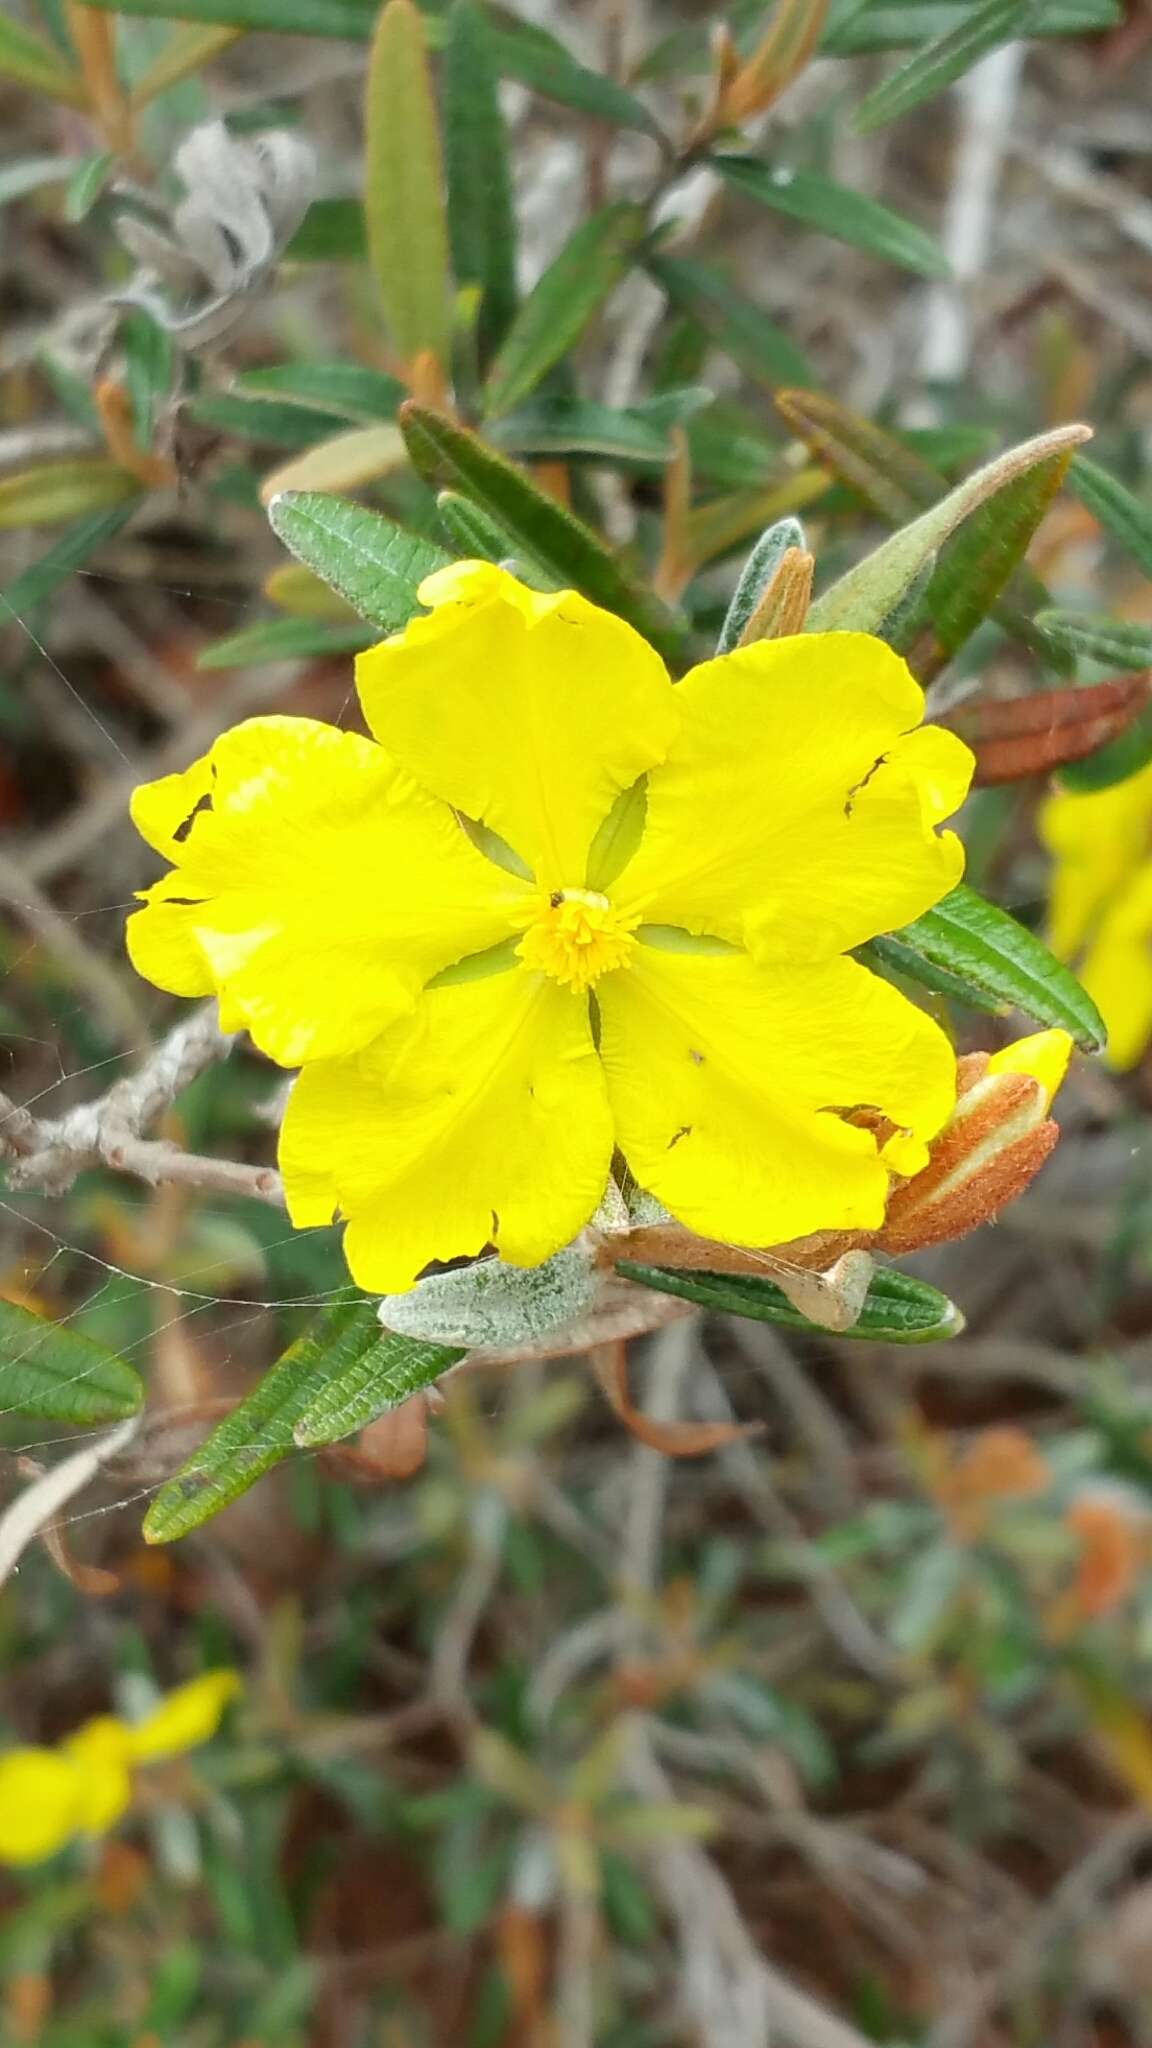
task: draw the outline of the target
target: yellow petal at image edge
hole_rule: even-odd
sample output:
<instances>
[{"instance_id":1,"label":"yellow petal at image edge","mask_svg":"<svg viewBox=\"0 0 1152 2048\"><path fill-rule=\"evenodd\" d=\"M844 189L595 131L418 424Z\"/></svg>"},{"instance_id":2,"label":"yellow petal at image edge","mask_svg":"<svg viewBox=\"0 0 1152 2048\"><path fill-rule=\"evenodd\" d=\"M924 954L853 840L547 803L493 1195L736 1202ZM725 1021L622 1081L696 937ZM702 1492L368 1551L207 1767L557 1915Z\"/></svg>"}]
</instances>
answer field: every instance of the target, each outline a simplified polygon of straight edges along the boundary
<instances>
[{"instance_id":1,"label":"yellow petal at image edge","mask_svg":"<svg viewBox=\"0 0 1152 2048\"><path fill-rule=\"evenodd\" d=\"M345 1248L352 1275L365 1288L391 1293L409 1287L429 1260L476 1254L491 1242L511 1264L534 1265L571 1241L599 1204L608 1178L613 1135L601 1068L591 1039L587 1000L519 967L511 971L425 993L415 1013L358 1059L310 1065L296 1083L282 1129L280 1155L290 1214L298 1225L330 1222L337 1207L348 1223Z\"/></svg>"},{"instance_id":2,"label":"yellow petal at image edge","mask_svg":"<svg viewBox=\"0 0 1152 2048\"><path fill-rule=\"evenodd\" d=\"M664 755L675 724L677 695L659 657L631 627L570 590L542 597L489 565L458 564L421 585L421 597L438 608L356 660L357 685L367 721L384 747L426 788L505 838L544 888L583 885L591 840L618 795Z\"/></svg>"},{"instance_id":3,"label":"yellow petal at image edge","mask_svg":"<svg viewBox=\"0 0 1152 2048\"><path fill-rule=\"evenodd\" d=\"M701 665L676 688L681 724L667 757L649 776L646 825L639 851L615 885L619 906L649 922L711 933L748 948L761 962L823 960L917 917L956 885L963 869L963 848L954 834L937 834L935 826L962 802L970 781L974 757L958 738L932 726L918 730L924 695L899 657L877 639L852 632L769 640Z\"/></svg>"},{"instance_id":4,"label":"yellow petal at image edge","mask_svg":"<svg viewBox=\"0 0 1152 2048\"><path fill-rule=\"evenodd\" d=\"M136 792L133 813L157 841L166 836L179 865L146 896L147 907L128 921L128 947L137 971L175 994L219 993L224 1030L248 1029L260 1049L285 1066L354 1051L411 1008L425 980L467 954L481 951L508 935L526 888L477 854L449 809L416 789L371 741L306 719L272 717L249 721L223 736L212 749L211 806L194 809L204 796L204 764Z\"/></svg>"},{"instance_id":5,"label":"yellow petal at image edge","mask_svg":"<svg viewBox=\"0 0 1152 2048\"><path fill-rule=\"evenodd\" d=\"M1044 802L1039 815L1040 836L1055 858L1049 894L1049 943L1060 958L1069 960L1089 942L1152 847L1152 763L1131 778L1095 792L1058 791Z\"/></svg>"},{"instance_id":6,"label":"yellow petal at image edge","mask_svg":"<svg viewBox=\"0 0 1152 2048\"><path fill-rule=\"evenodd\" d=\"M797 969L762 970L743 955L697 955L638 947L631 971L601 984L601 1049L619 1144L636 1179L692 1230L739 1244L768 1247L822 1228L875 1228L882 1220L890 1180L870 1132L849 1125L833 1112L868 1105L923 1142L943 1127L955 1101L955 1056L939 1027L894 989L846 958Z\"/></svg>"},{"instance_id":7,"label":"yellow petal at image edge","mask_svg":"<svg viewBox=\"0 0 1152 2048\"><path fill-rule=\"evenodd\" d=\"M82 1786L75 1766L52 1750L21 1747L0 1755L0 1864L31 1865L49 1858L65 1845L77 1831L82 1807Z\"/></svg>"}]
</instances>

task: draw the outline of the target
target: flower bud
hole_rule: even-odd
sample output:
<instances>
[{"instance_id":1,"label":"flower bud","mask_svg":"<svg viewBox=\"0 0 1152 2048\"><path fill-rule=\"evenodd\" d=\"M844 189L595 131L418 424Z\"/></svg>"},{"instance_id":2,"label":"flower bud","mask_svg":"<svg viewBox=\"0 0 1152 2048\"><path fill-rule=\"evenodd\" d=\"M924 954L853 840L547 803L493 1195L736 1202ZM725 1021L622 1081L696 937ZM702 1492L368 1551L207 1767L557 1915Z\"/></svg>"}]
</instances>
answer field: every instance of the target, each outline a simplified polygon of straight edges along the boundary
<instances>
[{"instance_id":1,"label":"flower bud","mask_svg":"<svg viewBox=\"0 0 1152 2048\"><path fill-rule=\"evenodd\" d=\"M1017 1041L993 1055L974 1053L959 1060L957 1101L951 1119L931 1146L927 1166L894 1190L876 1246L886 1252L903 1253L960 1238L994 1217L1027 1187L1056 1144L1060 1131L1047 1114L1067 1067L1073 1042L1065 1032L1051 1029Z\"/></svg>"}]
</instances>

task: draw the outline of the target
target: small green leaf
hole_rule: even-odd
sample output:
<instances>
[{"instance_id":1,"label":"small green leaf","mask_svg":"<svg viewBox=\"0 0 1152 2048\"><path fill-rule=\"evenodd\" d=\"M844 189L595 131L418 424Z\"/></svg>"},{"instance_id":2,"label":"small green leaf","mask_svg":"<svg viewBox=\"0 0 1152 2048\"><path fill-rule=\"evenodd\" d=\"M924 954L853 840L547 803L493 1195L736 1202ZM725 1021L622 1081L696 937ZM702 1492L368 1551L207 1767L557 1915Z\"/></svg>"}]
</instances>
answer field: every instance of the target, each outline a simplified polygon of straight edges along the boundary
<instances>
[{"instance_id":1,"label":"small green leaf","mask_svg":"<svg viewBox=\"0 0 1152 2048\"><path fill-rule=\"evenodd\" d=\"M344 420L368 423L392 421L407 389L398 378L353 362L336 359L270 365L244 373L235 380L235 393L261 399L285 399Z\"/></svg>"},{"instance_id":2,"label":"small green leaf","mask_svg":"<svg viewBox=\"0 0 1152 2048\"><path fill-rule=\"evenodd\" d=\"M251 30L277 31L321 37L365 39L371 34L378 10L378 0L178 0L181 20L221 24ZM173 0L86 0L90 4L104 11L170 20L173 15Z\"/></svg>"},{"instance_id":3,"label":"small green leaf","mask_svg":"<svg viewBox=\"0 0 1152 2048\"><path fill-rule=\"evenodd\" d=\"M334 588L363 617L385 632L398 630L419 610L416 589L425 576L448 564L450 556L433 544L397 527L379 515L325 494L288 492L274 498L268 508L269 521L276 534L290 551Z\"/></svg>"},{"instance_id":4,"label":"small green leaf","mask_svg":"<svg viewBox=\"0 0 1152 2048\"><path fill-rule=\"evenodd\" d=\"M220 1422L180 1471L161 1488L143 1524L146 1542L169 1542L202 1525L294 1450L294 1424L335 1375L345 1371L379 1340L380 1330L374 1304L349 1290L314 1320L310 1327L277 1361L243 1402Z\"/></svg>"},{"instance_id":5,"label":"small green leaf","mask_svg":"<svg viewBox=\"0 0 1152 2048\"><path fill-rule=\"evenodd\" d=\"M379 632L369 624L352 621L343 624L302 617L288 617L261 621L208 645L198 653L196 665L200 670L222 670L306 657L321 657L365 650L379 638Z\"/></svg>"},{"instance_id":6,"label":"small green leaf","mask_svg":"<svg viewBox=\"0 0 1152 2048\"><path fill-rule=\"evenodd\" d=\"M191 400L186 410L197 423L226 434L239 436L258 444L274 445L296 451L310 448L331 432L327 413L306 405L230 391L204 393Z\"/></svg>"},{"instance_id":7,"label":"small green leaf","mask_svg":"<svg viewBox=\"0 0 1152 2048\"><path fill-rule=\"evenodd\" d=\"M138 498L87 516L68 527L48 552L28 568L0 594L0 607L21 618L41 603L91 558L102 545L121 531L133 515L139 502Z\"/></svg>"},{"instance_id":8,"label":"small green leaf","mask_svg":"<svg viewBox=\"0 0 1152 2048\"><path fill-rule=\"evenodd\" d=\"M517 235L505 125L500 103L496 51L488 13L473 0L456 0L449 12L443 71L445 152L448 196L448 224L456 286L477 286L482 294L477 327L481 363L486 363L505 335L517 305L516 255Z\"/></svg>"},{"instance_id":9,"label":"small green leaf","mask_svg":"<svg viewBox=\"0 0 1152 2048\"><path fill-rule=\"evenodd\" d=\"M737 290L717 268L696 260L655 254L647 259L647 271L665 291L672 305L695 320L747 375L772 385L812 383L812 372L802 351L774 321Z\"/></svg>"},{"instance_id":10,"label":"small green leaf","mask_svg":"<svg viewBox=\"0 0 1152 2048\"><path fill-rule=\"evenodd\" d=\"M101 457L81 458L44 464L0 479L0 530L63 523L140 495L140 482L113 460Z\"/></svg>"},{"instance_id":11,"label":"small green leaf","mask_svg":"<svg viewBox=\"0 0 1152 2048\"><path fill-rule=\"evenodd\" d=\"M952 657L991 612L1009 580L1022 563L1038 527L1063 484L1071 461L1071 450L1061 450L1012 481L990 502L976 511L947 546L927 586L922 604L946 655Z\"/></svg>"},{"instance_id":12,"label":"small green leaf","mask_svg":"<svg viewBox=\"0 0 1152 2048\"><path fill-rule=\"evenodd\" d=\"M101 1424L134 1415L143 1403L144 1389L140 1377L127 1362L86 1336L0 1298L0 1410L68 1424Z\"/></svg>"},{"instance_id":13,"label":"small green leaf","mask_svg":"<svg viewBox=\"0 0 1152 2048\"><path fill-rule=\"evenodd\" d=\"M721 154L709 159L730 185L758 203L785 214L827 234L927 278L947 276L949 264L938 243L923 230L879 202L812 171L784 166L771 166L749 157Z\"/></svg>"},{"instance_id":14,"label":"small green leaf","mask_svg":"<svg viewBox=\"0 0 1152 2048\"><path fill-rule=\"evenodd\" d=\"M124 360L125 381L131 400L138 444L145 448L151 447L157 415L162 401L172 388L175 368L175 348L171 335L142 309L131 309L120 323L119 338Z\"/></svg>"},{"instance_id":15,"label":"small green leaf","mask_svg":"<svg viewBox=\"0 0 1152 2048\"><path fill-rule=\"evenodd\" d=\"M727 654L736 647L765 589L770 582L784 554L791 548L804 548L804 532L799 520L787 516L768 527L749 554L727 612L717 646L717 654Z\"/></svg>"},{"instance_id":16,"label":"small green leaf","mask_svg":"<svg viewBox=\"0 0 1152 2048\"><path fill-rule=\"evenodd\" d=\"M26 87L51 99L82 108L87 105L87 92L83 79L66 65L52 48L4 13L0 17L0 76L11 78Z\"/></svg>"},{"instance_id":17,"label":"small green leaf","mask_svg":"<svg viewBox=\"0 0 1152 2048\"><path fill-rule=\"evenodd\" d=\"M942 501L898 532L844 576L812 606L806 626L809 631L856 630L874 632L889 616L921 569L965 519L1026 472L1088 438L1089 429L1071 425L1043 434L1001 454L951 491Z\"/></svg>"},{"instance_id":18,"label":"small green leaf","mask_svg":"<svg viewBox=\"0 0 1152 2048\"><path fill-rule=\"evenodd\" d=\"M956 27L917 52L915 56L865 98L856 113L854 125L858 133L869 133L943 90L973 66L984 54L1001 44L1031 32L1034 22L1042 17L1047 0L988 0L967 10Z\"/></svg>"},{"instance_id":19,"label":"small green leaf","mask_svg":"<svg viewBox=\"0 0 1152 2048\"><path fill-rule=\"evenodd\" d=\"M527 21L509 11L503 11L492 39L501 74L565 105L618 126L659 135L658 126L643 101L614 80L581 64L553 34L536 24Z\"/></svg>"},{"instance_id":20,"label":"small green leaf","mask_svg":"<svg viewBox=\"0 0 1152 2048\"><path fill-rule=\"evenodd\" d=\"M365 103L366 144L365 209L370 259L390 336L403 363L410 364L423 352L430 352L442 366L448 363L451 331L448 244L440 140L422 17L412 0L385 0L372 48Z\"/></svg>"},{"instance_id":21,"label":"small green leaf","mask_svg":"<svg viewBox=\"0 0 1152 2048\"><path fill-rule=\"evenodd\" d=\"M847 11L834 14L821 46L824 55L849 56L910 47L950 33L970 19L972 0L890 0L890 4L860 4L860 0L850 0ZM1118 26L1122 18L1120 0L1049 0L1029 30L1032 37L1053 37L1097 32Z\"/></svg>"},{"instance_id":22,"label":"small green leaf","mask_svg":"<svg viewBox=\"0 0 1152 2048\"><path fill-rule=\"evenodd\" d=\"M534 573L539 565L525 561L520 540L480 508L456 491L444 490L437 495L437 508L445 530L461 558L483 560L498 564L514 559L525 581L536 581L535 575L525 574L530 568ZM545 584L550 581L545 574Z\"/></svg>"},{"instance_id":23,"label":"small green leaf","mask_svg":"<svg viewBox=\"0 0 1152 2048\"><path fill-rule=\"evenodd\" d=\"M66 187L62 214L66 222L74 225L84 220L103 191L111 174L119 166L115 153L104 151L83 158L76 165Z\"/></svg>"},{"instance_id":24,"label":"small green leaf","mask_svg":"<svg viewBox=\"0 0 1152 2048\"><path fill-rule=\"evenodd\" d=\"M1152 627L1113 619L1106 615L1049 610L1039 615L1036 622L1052 640L1061 645L1071 654L1126 673L1132 673L1152 666Z\"/></svg>"},{"instance_id":25,"label":"small green leaf","mask_svg":"<svg viewBox=\"0 0 1152 2048\"><path fill-rule=\"evenodd\" d=\"M550 369L568 352L625 272L646 231L646 214L642 207L623 200L606 207L579 226L541 277L516 315L493 364L486 387L486 412L492 415L506 413L532 393Z\"/></svg>"},{"instance_id":26,"label":"small green leaf","mask_svg":"<svg viewBox=\"0 0 1152 2048\"><path fill-rule=\"evenodd\" d=\"M1079 455L1073 463L1069 475L1069 486L1093 516L1138 562L1146 574L1152 576L1152 510L1126 487L1089 459Z\"/></svg>"},{"instance_id":27,"label":"small green leaf","mask_svg":"<svg viewBox=\"0 0 1152 2048\"><path fill-rule=\"evenodd\" d=\"M964 1320L957 1306L933 1287L896 1269L878 1268L874 1274L858 1322L837 1337L903 1344L931 1343L954 1337L964 1329ZM621 1260L615 1270L628 1279L714 1310L828 1336L792 1305L782 1291L765 1277L668 1270Z\"/></svg>"},{"instance_id":28,"label":"small green leaf","mask_svg":"<svg viewBox=\"0 0 1152 2048\"><path fill-rule=\"evenodd\" d=\"M544 494L521 473L472 434L436 412L410 402L401 409L400 420L415 466L432 482L440 475L513 535L526 554L553 573L560 584L569 584L635 626L666 658L675 659L682 651L685 637L675 618L659 600L630 581L593 531Z\"/></svg>"},{"instance_id":29,"label":"small green leaf","mask_svg":"<svg viewBox=\"0 0 1152 2048\"><path fill-rule=\"evenodd\" d=\"M377 1341L332 1375L295 1422L293 1435L299 1446L322 1446L348 1437L434 1381L464 1355L463 1349L381 1330L377 1324Z\"/></svg>"},{"instance_id":30,"label":"small green leaf","mask_svg":"<svg viewBox=\"0 0 1152 2048\"><path fill-rule=\"evenodd\" d=\"M313 202L286 250L286 258L291 261L364 261L368 252L367 230L363 207L359 198L342 196L318 199Z\"/></svg>"},{"instance_id":31,"label":"small green leaf","mask_svg":"<svg viewBox=\"0 0 1152 2048\"><path fill-rule=\"evenodd\" d=\"M1096 1006L1073 975L1042 942L1003 911L962 883L930 911L892 935L873 939L862 955L923 982L926 987L939 987L940 973L975 1007L998 1010L1015 1007L1045 1026L1063 1028L1086 1051L1100 1051L1107 1036Z\"/></svg>"},{"instance_id":32,"label":"small green leaf","mask_svg":"<svg viewBox=\"0 0 1152 2048\"><path fill-rule=\"evenodd\" d=\"M641 408L615 409L594 402L558 397L542 398L489 425L490 440L504 452L527 458L595 459L650 468L663 466L672 454L668 428Z\"/></svg>"}]
</instances>

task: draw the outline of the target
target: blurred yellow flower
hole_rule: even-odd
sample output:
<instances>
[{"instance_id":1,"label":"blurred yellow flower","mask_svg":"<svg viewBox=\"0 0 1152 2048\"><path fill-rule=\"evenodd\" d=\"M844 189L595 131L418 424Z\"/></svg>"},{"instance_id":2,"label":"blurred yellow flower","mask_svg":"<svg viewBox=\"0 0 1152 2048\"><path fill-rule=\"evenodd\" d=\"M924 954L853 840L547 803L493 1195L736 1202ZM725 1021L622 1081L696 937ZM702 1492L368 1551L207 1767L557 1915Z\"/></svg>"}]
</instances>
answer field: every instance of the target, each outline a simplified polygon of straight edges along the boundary
<instances>
[{"instance_id":1,"label":"blurred yellow flower","mask_svg":"<svg viewBox=\"0 0 1152 2048\"><path fill-rule=\"evenodd\" d=\"M1079 978L1100 1009L1108 1031L1107 1058L1120 1070L1136 1065L1152 1037L1152 769L1152 764L1125 781L1093 793L1060 792L1047 800L1040 817L1041 836L1055 857L1050 899L1050 944L1060 958L1076 962Z\"/></svg>"},{"instance_id":2,"label":"blurred yellow flower","mask_svg":"<svg viewBox=\"0 0 1152 2048\"><path fill-rule=\"evenodd\" d=\"M55 1748L16 1748L0 1755L0 1864L31 1865L52 1856L76 1837L101 1835L112 1828L131 1804L135 1767L185 1752L211 1739L229 1702L240 1689L240 1677L229 1669L208 1672L166 1696L150 1716L133 1725L111 1715L93 1718Z\"/></svg>"},{"instance_id":3,"label":"blurred yellow flower","mask_svg":"<svg viewBox=\"0 0 1152 2048\"><path fill-rule=\"evenodd\" d=\"M918 916L957 883L964 861L958 838L936 830L967 792L972 756L955 736L921 724L924 696L901 659L880 640L853 632L756 643L700 665L674 687L658 656L628 625L571 591L540 595L493 566L464 562L428 578L419 594L431 612L359 659L357 685L374 741L295 717L254 719L226 735L192 769L137 790L132 813L143 835L175 864L128 925L128 946L139 971L173 993L219 996L224 1029L245 1028L274 1060L304 1067L284 1123L280 1153L292 1218L302 1226L346 1219L348 1263L366 1289L406 1289L429 1262L497 1247L509 1262L531 1267L573 1239L601 1201L615 1148L635 1178L691 1230L757 1247L821 1228L878 1226L890 1183L874 1134L845 1115L866 1105L911 1139L917 1160L955 1101L954 1055L937 1025L848 954L865 940Z\"/></svg>"}]
</instances>

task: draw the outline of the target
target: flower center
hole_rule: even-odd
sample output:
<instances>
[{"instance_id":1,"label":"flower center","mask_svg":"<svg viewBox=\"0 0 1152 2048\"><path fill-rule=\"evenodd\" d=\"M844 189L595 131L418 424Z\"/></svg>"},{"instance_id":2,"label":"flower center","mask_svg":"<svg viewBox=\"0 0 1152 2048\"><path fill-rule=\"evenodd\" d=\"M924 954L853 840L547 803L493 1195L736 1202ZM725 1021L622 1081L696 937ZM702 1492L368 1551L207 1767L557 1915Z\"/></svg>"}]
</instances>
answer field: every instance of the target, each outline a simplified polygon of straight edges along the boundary
<instances>
[{"instance_id":1,"label":"flower center","mask_svg":"<svg viewBox=\"0 0 1152 2048\"><path fill-rule=\"evenodd\" d=\"M527 967L546 973L575 992L582 993L604 974L625 965L635 944L632 934L636 919L623 916L604 895L581 888L558 890L541 897L516 951Z\"/></svg>"}]
</instances>

